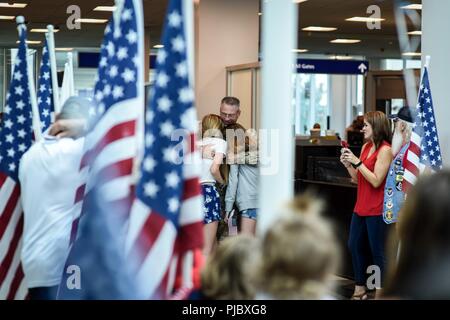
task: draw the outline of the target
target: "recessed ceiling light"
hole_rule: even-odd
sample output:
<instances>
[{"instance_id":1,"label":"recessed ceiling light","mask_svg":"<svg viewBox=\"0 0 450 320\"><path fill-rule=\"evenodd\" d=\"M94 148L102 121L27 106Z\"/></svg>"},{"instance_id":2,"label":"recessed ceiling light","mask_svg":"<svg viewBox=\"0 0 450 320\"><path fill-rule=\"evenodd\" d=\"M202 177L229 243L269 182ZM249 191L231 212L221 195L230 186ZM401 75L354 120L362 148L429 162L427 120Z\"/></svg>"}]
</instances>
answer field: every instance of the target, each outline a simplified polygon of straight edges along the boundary
<instances>
[{"instance_id":1,"label":"recessed ceiling light","mask_svg":"<svg viewBox=\"0 0 450 320\"><path fill-rule=\"evenodd\" d=\"M97 11L102 11L111 12L115 11L116 7L117 6L98 6L92 10Z\"/></svg>"},{"instance_id":2,"label":"recessed ceiling light","mask_svg":"<svg viewBox=\"0 0 450 320\"><path fill-rule=\"evenodd\" d=\"M34 28L30 30L30 32L43 33L49 32L47 28ZM53 31L55 33L61 31L57 28L54 28Z\"/></svg>"},{"instance_id":3,"label":"recessed ceiling light","mask_svg":"<svg viewBox=\"0 0 450 320\"><path fill-rule=\"evenodd\" d=\"M415 35L419 36L422 35L422 31L418 30L419 31L413 31L407 33L410 35Z\"/></svg>"},{"instance_id":4,"label":"recessed ceiling light","mask_svg":"<svg viewBox=\"0 0 450 320\"><path fill-rule=\"evenodd\" d=\"M306 0L293 0L293 2L298 4L308 1Z\"/></svg>"},{"instance_id":5,"label":"recessed ceiling light","mask_svg":"<svg viewBox=\"0 0 450 320\"><path fill-rule=\"evenodd\" d=\"M358 17L356 16L351 18L345 19L346 21L359 22L378 22L385 21L385 19L384 18L380 18L362 17Z\"/></svg>"},{"instance_id":6,"label":"recessed ceiling light","mask_svg":"<svg viewBox=\"0 0 450 320\"><path fill-rule=\"evenodd\" d=\"M344 44L352 44L361 42L361 40L357 39L335 39L330 41L331 43Z\"/></svg>"},{"instance_id":7,"label":"recessed ceiling light","mask_svg":"<svg viewBox=\"0 0 450 320\"><path fill-rule=\"evenodd\" d=\"M109 20L105 19L100 19L84 18L78 18L80 19L76 19L75 22L86 23L94 23L92 24L99 23L97 24L105 23Z\"/></svg>"},{"instance_id":8,"label":"recessed ceiling light","mask_svg":"<svg viewBox=\"0 0 450 320\"><path fill-rule=\"evenodd\" d=\"M402 54L404 56L417 57L421 56L421 53L419 52L406 52Z\"/></svg>"},{"instance_id":9,"label":"recessed ceiling light","mask_svg":"<svg viewBox=\"0 0 450 320\"><path fill-rule=\"evenodd\" d=\"M24 8L28 5L25 3L10 3L0 2L0 7L7 8Z\"/></svg>"},{"instance_id":10,"label":"recessed ceiling light","mask_svg":"<svg viewBox=\"0 0 450 320\"><path fill-rule=\"evenodd\" d=\"M39 44L42 42L40 41L30 40L26 40L26 43L29 44ZM20 43L19 39L17 42L16 40L16 43Z\"/></svg>"},{"instance_id":11,"label":"recessed ceiling light","mask_svg":"<svg viewBox=\"0 0 450 320\"><path fill-rule=\"evenodd\" d=\"M160 49L160 48L164 48L164 45L160 44L156 44L158 45L154 45L153 48Z\"/></svg>"},{"instance_id":12,"label":"recessed ceiling light","mask_svg":"<svg viewBox=\"0 0 450 320\"><path fill-rule=\"evenodd\" d=\"M74 49L72 48L55 48L55 51L71 51Z\"/></svg>"},{"instance_id":13,"label":"recessed ceiling light","mask_svg":"<svg viewBox=\"0 0 450 320\"><path fill-rule=\"evenodd\" d=\"M341 60L352 60L353 58L353 56L348 56L338 55L334 55L329 57L330 59Z\"/></svg>"},{"instance_id":14,"label":"recessed ceiling light","mask_svg":"<svg viewBox=\"0 0 450 320\"><path fill-rule=\"evenodd\" d=\"M8 16L0 15L0 20L12 20L16 17L14 16Z\"/></svg>"},{"instance_id":15,"label":"recessed ceiling light","mask_svg":"<svg viewBox=\"0 0 450 320\"><path fill-rule=\"evenodd\" d=\"M313 26L309 26L301 29L304 31L322 32L328 32L337 30L337 28L333 27L327 27Z\"/></svg>"},{"instance_id":16,"label":"recessed ceiling light","mask_svg":"<svg viewBox=\"0 0 450 320\"><path fill-rule=\"evenodd\" d=\"M292 52L299 53L305 53L309 51L308 49L292 49Z\"/></svg>"},{"instance_id":17,"label":"recessed ceiling light","mask_svg":"<svg viewBox=\"0 0 450 320\"><path fill-rule=\"evenodd\" d=\"M417 10L422 10L422 4L411 4L409 5L399 7L402 9Z\"/></svg>"}]
</instances>

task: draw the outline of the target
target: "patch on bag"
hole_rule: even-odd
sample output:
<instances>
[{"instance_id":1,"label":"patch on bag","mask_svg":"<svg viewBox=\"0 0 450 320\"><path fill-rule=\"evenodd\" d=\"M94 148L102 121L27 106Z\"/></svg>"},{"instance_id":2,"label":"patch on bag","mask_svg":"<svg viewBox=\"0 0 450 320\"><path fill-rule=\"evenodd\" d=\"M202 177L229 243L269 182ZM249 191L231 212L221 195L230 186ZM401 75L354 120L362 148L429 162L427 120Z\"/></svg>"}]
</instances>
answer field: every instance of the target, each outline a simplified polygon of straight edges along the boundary
<instances>
[{"instance_id":1,"label":"patch on bag","mask_svg":"<svg viewBox=\"0 0 450 320\"><path fill-rule=\"evenodd\" d=\"M385 215L386 220L388 221L392 221L393 217L393 213L392 210L388 210Z\"/></svg>"},{"instance_id":2,"label":"patch on bag","mask_svg":"<svg viewBox=\"0 0 450 320\"><path fill-rule=\"evenodd\" d=\"M386 206L388 209L392 209L393 208L393 204L392 200L388 200L386 204Z\"/></svg>"},{"instance_id":3,"label":"patch on bag","mask_svg":"<svg viewBox=\"0 0 450 320\"><path fill-rule=\"evenodd\" d=\"M387 192L387 196L392 197L393 193L393 189L392 188L388 188L386 194Z\"/></svg>"}]
</instances>

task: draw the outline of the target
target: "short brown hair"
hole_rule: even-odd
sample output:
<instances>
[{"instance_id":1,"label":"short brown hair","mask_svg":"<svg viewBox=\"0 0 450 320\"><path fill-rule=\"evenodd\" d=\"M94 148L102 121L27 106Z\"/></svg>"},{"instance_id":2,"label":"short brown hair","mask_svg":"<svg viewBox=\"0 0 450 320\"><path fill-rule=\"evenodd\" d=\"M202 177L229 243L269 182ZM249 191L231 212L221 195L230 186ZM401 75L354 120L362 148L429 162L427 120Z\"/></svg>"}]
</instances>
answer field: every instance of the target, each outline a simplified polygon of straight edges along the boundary
<instances>
[{"instance_id":1,"label":"short brown hair","mask_svg":"<svg viewBox=\"0 0 450 320\"><path fill-rule=\"evenodd\" d=\"M221 104L224 104L236 106L238 109L240 106L240 100L238 98L231 96L227 96L222 99Z\"/></svg>"},{"instance_id":2,"label":"short brown hair","mask_svg":"<svg viewBox=\"0 0 450 320\"><path fill-rule=\"evenodd\" d=\"M225 132L225 136L227 140L228 146L234 148L233 152L237 154L238 153L242 151L248 151L248 140L245 136L246 129L241 125L237 123L233 123L235 124L231 124L226 127ZM229 136L226 133L232 131L234 134ZM231 138L233 139L228 139Z\"/></svg>"},{"instance_id":3,"label":"short brown hair","mask_svg":"<svg viewBox=\"0 0 450 320\"><path fill-rule=\"evenodd\" d=\"M227 142L227 163L230 164L244 164L256 165L258 161L258 146L257 137L254 129L246 129L241 125L237 123L227 125L225 132L225 138Z\"/></svg>"},{"instance_id":4,"label":"short brown hair","mask_svg":"<svg viewBox=\"0 0 450 320\"><path fill-rule=\"evenodd\" d=\"M373 132L373 139L376 149L378 149L384 140L390 144L392 140L392 134L388 118L383 112L379 111L371 111L366 113L364 117L367 122L371 125Z\"/></svg>"}]
</instances>

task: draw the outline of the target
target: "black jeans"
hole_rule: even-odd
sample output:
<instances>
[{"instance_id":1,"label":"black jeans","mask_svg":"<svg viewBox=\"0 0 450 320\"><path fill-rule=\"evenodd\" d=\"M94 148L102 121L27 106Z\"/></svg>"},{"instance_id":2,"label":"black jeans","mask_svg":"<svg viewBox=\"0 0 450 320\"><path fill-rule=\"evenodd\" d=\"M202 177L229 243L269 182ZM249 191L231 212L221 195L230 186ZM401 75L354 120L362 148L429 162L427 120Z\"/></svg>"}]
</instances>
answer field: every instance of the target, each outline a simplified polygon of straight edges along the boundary
<instances>
[{"instance_id":1,"label":"black jeans","mask_svg":"<svg viewBox=\"0 0 450 320\"><path fill-rule=\"evenodd\" d=\"M366 285L367 272L366 272L370 262L371 261L380 268L381 276L382 284L386 267L386 259L385 250L387 230L387 226L383 220L382 216L374 216L362 217L354 213L352 217L348 244L352 257L352 261L356 285L362 286ZM367 249L367 242L369 243L370 250Z\"/></svg>"},{"instance_id":2,"label":"black jeans","mask_svg":"<svg viewBox=\"0 0 450 320\"><path fill-rule=\"evenodd\" d=\"M29 288L29 294L30 300L56 300L57 290L58 290L58 286L54 286L52 287L41 287Z\"/></svg>"}]
</instances>

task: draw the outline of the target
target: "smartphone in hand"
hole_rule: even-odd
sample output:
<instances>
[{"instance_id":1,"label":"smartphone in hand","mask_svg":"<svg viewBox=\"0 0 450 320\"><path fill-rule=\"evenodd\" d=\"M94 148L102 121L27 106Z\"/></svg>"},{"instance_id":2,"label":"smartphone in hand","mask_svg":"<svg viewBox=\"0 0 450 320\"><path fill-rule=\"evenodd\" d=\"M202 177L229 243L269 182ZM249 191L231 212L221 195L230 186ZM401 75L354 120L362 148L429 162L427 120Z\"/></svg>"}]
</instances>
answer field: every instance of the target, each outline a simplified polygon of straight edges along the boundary
<instances>
[{"instance_id":1,"label":"smartphone in hand","mask_svg":"<svg viewBox=\"0 0 450 320\"><path fill-rule=\"evenodd\" d=\"M349 145L347 141L343 140L341 140L341 154L344 154L349 147Z\"/></svg>"}]
</instances>

